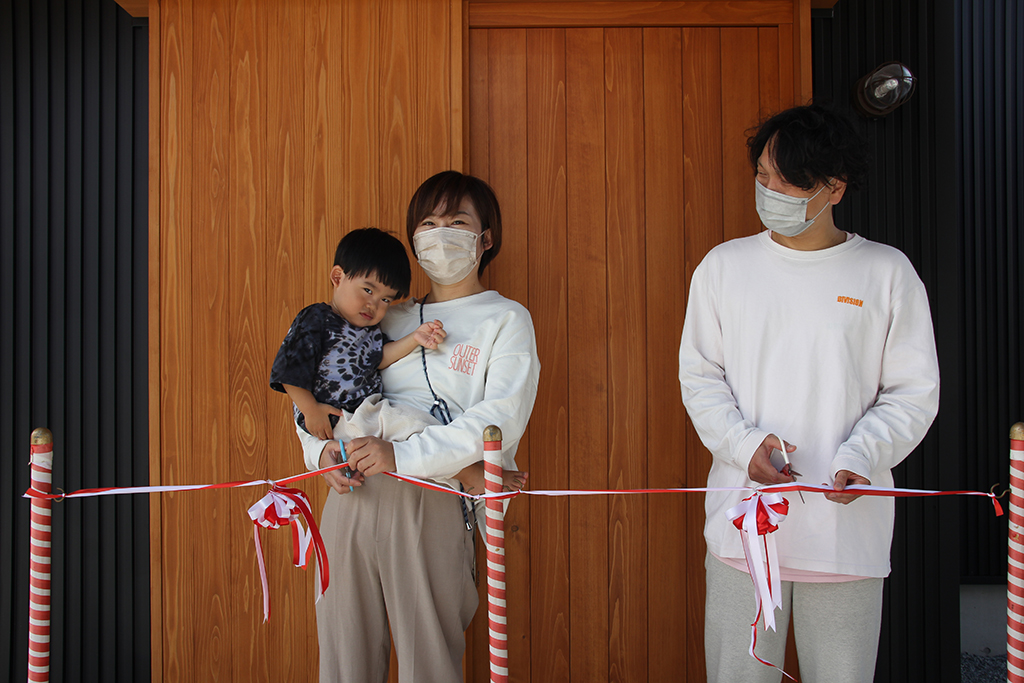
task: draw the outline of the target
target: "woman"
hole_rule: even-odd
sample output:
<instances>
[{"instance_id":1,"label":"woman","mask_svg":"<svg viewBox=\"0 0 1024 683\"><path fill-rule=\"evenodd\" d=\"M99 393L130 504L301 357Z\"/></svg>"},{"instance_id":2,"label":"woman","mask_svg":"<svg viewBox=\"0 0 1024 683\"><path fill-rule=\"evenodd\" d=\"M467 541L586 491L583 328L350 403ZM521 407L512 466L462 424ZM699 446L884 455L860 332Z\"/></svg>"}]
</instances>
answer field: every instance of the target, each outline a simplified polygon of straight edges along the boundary
<instances>
[{"instance_id":1,"label":"woman","mask_svg":"<svg viewBox=\"0 0 1024 683\"><path fill-rule=\"evenodd\" d=\"M426 320L441 319L449 335L437 350L411 354L382 371L386 399L430 410L441 423L396 443L373 437L360 437L345 444L352 475L338 469L323 475L331 487L320 524L336 584L317 605L321 681L385 682L390 655L389 626L396 645L401 681L461 681L464 635L478 604L474 579L473 510L457 496L416 487L379 474L390 471L449 483L457 488L452 475L483 457L482 431L487 425L496 424L503 430L503 468L515 469L514 455L533 407L540 370L532 321L525 307L483 287L479 277L500 249L502 234L500 210L492 189L480 179L449 170L427 179L413 195L407 214L407 233L415 255L432 283L426 296L392 306L381 326L391 339L406 335ZM304 437L307 460L327 467L338 461L338 444Z\"/></svg>"}]
</instances>

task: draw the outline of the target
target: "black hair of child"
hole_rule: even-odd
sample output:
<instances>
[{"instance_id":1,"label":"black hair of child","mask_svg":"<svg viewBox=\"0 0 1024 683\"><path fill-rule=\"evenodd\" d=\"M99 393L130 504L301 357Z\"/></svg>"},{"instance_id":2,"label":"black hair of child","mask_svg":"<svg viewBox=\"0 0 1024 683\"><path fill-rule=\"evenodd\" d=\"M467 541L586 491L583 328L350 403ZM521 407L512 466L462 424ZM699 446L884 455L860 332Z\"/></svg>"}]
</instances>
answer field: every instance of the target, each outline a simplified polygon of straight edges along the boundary
<instances>
[{"instance_id":1,"label":"black hair of child","mask_svg":"<svg viewBox=\"0 0 1024 683\"><path fill-rule=\"evenodd\" d=\"M334 265L341 267L347 278L374 276L385 286L396 291L398 300L408 296L411 283L411 267L405 247L401 241L393 235L376 228L369 227L351 231L342 238L336 249Z\"/></svg>"},{"instance_id":2,"label":"black hair of child","mask_svg":"<svg viewBox=\"0 0 1024 683\"><path fill-rule=\"evenodd\" d=\"M755 170L765 146L769 145L770 157L781 176L791 185L809 191L819 184L835 179L843 180L851 190L862 186L868 172L869 158L867 143L849 118L838 111L818 104L809 104L780 112L762 122L747 139L750 162Z\"/></svg>"}]
</instances>

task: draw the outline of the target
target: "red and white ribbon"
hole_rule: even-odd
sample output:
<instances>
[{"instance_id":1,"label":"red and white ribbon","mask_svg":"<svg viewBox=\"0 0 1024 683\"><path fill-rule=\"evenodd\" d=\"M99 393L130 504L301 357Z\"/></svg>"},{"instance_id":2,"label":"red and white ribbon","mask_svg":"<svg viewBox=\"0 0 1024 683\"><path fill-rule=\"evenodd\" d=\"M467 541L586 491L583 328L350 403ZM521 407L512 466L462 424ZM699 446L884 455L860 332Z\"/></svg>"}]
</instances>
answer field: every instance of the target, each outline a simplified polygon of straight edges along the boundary
<instances>
[{"instance_id":1,"label":"red and white ribbon","mask_svg":"<svg viewBox=\"0 0 1024 683\"><path fill-rule=\"evenodd\" d=\"M318 598L326 591L329 581L329 565L319 532L305 495L297 489L287 489L283 485L321 475L326 472L347 467L346 463L277 480L252 480L200 485L170 485L84 489L69 493L50 494L48 484L34 484L24 493L25 497L38 501L45 501L111 495L210 490L270 485L271 493L249 511L268 501L263 506L264 511L272 509L268 497L273 501L273 516L279 525L284 523L283 518L293 519L295 508L306 521L308 531L293 527L293 543L296 566L305 566L299 561L308 556L310 543L317 553L319 585ZM705 493L713 491L752 491L744 487L708 488L704 487L613 490L526 490L470 495L433 482L409 476L388 472L393 478L425 488L476 500L506 500L522 495L547 496L614 495L639 495L653 493ZM990 497L997 515L1003 514L995 494L975 491L948 491L884 488L860 485L847 487L846 491L863 495L905 497L960 495ZM762 495L799 491L823 493L834 491L829 485L811 485L802 483L767 486L756 489ZM265 621L269 616L269 598L264 560L257 527L254 534L264 591ZM275 492L289 501L280 513L273 495ZM254 522L268 528L278 528L257 521L261 514L258 510ZM261 517L270 524L270 515L264 512ZM312 535L312 540L302 540L305 534ZM294 517L297 526L300 521Z\"/></svg>"},{"instance_id":2,"label":"red and white ribbon","mask_svg":"<svg viewBox=\"0 0 1024 683\"><path fill-rule=\"evenodd\" d=\"M749 572L755 587L755 599L764 617L765 629L776 630L774 610L782 606L781 584L775 540L771 535L788 514L789 502L778 493L762 494L756 491L725 513L740 531L741 541Z\"/></svg>"},{"instance_id":3,"label":"red and white ribbon","mask_svg":"<svg viewBox=\"0 0 1024 683\"><path fill-rule=\"evenodd\" d=\"M270 617L270 595L259 528L276 529L283 525L290 525L293 532L293 564L306 570L311 552L316 551L318 574L318 584L317 603L329 586L329 567L325 547L307 498L301 490L275 485L262 499L248 509L248 514L254 523L253 532L262 585L264 602L264 623ZM303 519L307 522L304 528L302 524Z\"/></svg>"},{"instance_id":4,"label":"red and white ribbon","mask_svg":"<svg viewBox=\"0 0 1024 683\"><path fill-rule=\"evenodd\" d=\"M765 628L777 631L774 610L782 607L782 593L777 551L773 533L788 514L789 503L780 493L763 493L756 491L725 513L739 530L747 566L754 588L757 611L751 625L751 636L749 654L760 662L779 670L792 679L790 675L774 664L762 659L755 653L757 625L763 614Z\"/></svg>"}]
</instances>

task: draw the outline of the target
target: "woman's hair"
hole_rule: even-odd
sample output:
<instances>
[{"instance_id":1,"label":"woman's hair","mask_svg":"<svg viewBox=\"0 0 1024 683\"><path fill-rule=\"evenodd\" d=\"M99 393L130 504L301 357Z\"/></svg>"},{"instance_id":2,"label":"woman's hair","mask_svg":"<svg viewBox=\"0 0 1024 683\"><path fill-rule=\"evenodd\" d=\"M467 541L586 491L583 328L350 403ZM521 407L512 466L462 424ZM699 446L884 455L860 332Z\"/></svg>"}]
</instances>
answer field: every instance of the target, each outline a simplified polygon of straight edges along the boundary
<instances>
[{"instance_id":1,"label":"woman's hair","mask_svg":"<svg viewBox=\"0 0 1024 683\"><path fill-rule=\"evenodd\" d=\"M342 268L347 278L365 277L370 276L376 277L383 285L395 290L399 299L405 298L409 292L411 280L411 269L407 253L404 246L398 238L393 235L373 227L352 230L342 238L336 249L334 265Z\"/></svg>"},{"instance_id":2,"label":"woman's hair","mask_svg":"<svg viewBox=\"0 0 1024 683\"><path fill-rule=\"evenodd\" d=\"M851 189L858 189L864 182L869 166L869 159L866 142L847 117L831 109L815 103L786 110L763 121L747 139L750 162L755 169L764 150L768 145L771 160L788 184L810 191L819 183L827 183L834 178L844 181Z\"/></svg>"},{"instance_id":3,"label":"woman's hair","mask_svg":"<svg viewBox=\"0 0 1024 683\"><path fill-rule=\"evenodd\" d=\"M445 171L434 175L422 183L410 201L407 214L407 234L410 245L414 245L413 236L421 221L430 215L447 216L453 215L458 209L463 200L470 199L481 221L481 231L490 230L491 248L484 251L478 269L478 275L482 274L486 267L500 251L502 236L502 224L499 204L493 189L484 181L476 177L455 171Z\"/></svg>"}]
</instances>

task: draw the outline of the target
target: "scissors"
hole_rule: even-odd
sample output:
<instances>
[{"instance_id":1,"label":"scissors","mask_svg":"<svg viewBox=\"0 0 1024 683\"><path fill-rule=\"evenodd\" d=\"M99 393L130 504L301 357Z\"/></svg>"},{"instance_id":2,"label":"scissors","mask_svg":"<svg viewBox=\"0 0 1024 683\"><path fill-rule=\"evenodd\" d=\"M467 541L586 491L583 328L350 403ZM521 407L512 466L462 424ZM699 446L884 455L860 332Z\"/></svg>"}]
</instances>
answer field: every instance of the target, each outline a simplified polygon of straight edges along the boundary
<instances>
[{"instance_id":1,"label":"scissors","mask_svg":"<svg viewBox=\"0 0 1024 683\"><path fill-rule=\"evenodd\" d=\"M785 449L785 444L783 444L782 454L785 464L785 466L782 471L792 477L795 484L797 476L802 476L800 473L794 470ZM805 504L805 501L801 491L797 490L802 503Z\"/></svg>"}]
</instances>

